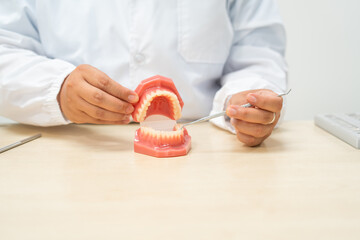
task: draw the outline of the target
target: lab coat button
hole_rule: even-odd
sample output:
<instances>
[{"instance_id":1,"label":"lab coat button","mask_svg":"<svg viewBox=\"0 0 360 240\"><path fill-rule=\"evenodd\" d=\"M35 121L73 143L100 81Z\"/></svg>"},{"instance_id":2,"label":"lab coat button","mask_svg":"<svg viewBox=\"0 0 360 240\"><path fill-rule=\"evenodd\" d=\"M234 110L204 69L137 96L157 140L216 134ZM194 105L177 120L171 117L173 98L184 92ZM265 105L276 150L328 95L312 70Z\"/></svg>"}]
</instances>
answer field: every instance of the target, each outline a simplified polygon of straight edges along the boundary
<instances>
[{"instance_id":1,"label":"lab coat button","mask_svg":"<svg viewBox=\"0 0 360 240\"><path fill-rule=\"evenodd\" d=\"M145 56L143 54L139 53L137 53L134 57L135 61L139 63L140 63L144 62L145 58Z\"/></svg>"}]
</instances>

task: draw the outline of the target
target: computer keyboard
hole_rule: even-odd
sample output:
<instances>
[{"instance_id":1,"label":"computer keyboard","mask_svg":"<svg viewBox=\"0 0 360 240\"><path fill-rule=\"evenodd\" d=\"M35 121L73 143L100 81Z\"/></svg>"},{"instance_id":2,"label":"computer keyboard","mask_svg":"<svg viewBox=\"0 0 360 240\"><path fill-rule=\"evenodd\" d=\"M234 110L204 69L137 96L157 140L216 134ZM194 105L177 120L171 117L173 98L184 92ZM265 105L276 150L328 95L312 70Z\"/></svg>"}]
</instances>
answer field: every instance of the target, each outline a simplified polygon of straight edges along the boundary
<instances>
[{"instance_id":1,"label":"computer keyboard","mask_svg":"<svg viewBox=\"0 0 360 240\"><path fill-rule=\"evenodd\" d=\"M342 140L346 142L356 148L360 150L360 113L351 113L347 114L319 114L315 116L315 124L320 127Z\"/></svg>"}]
</instances>

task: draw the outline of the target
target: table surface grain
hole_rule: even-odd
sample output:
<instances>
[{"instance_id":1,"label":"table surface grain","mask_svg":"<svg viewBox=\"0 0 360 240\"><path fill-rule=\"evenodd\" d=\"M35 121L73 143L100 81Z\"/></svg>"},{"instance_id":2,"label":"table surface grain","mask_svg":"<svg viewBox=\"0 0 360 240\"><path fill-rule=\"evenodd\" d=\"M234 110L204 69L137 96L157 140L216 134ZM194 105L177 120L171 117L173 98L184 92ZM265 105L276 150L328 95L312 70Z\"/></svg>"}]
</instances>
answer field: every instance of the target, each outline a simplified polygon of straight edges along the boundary
<instances>
[{"instance_id":1,"label":"table surface grain","mask_svg":"<svg viewBox=\"0 0 360 240\"><path fill-rule=\"evenodd\" d=\"M73 125L45 128L16 124L0 125L0 147L41 132L44 137L0 154L0 240L19 239L185 239L360 239L360 151L330 135L309 121L290 121L284 123L260 147L249 148L236 141L235 136L208 123L190 126L188 130L192 138L192 149L187 156L158 159L133 152L134 133L138 125L117 126Z\"/></svg>"}]
</instances>

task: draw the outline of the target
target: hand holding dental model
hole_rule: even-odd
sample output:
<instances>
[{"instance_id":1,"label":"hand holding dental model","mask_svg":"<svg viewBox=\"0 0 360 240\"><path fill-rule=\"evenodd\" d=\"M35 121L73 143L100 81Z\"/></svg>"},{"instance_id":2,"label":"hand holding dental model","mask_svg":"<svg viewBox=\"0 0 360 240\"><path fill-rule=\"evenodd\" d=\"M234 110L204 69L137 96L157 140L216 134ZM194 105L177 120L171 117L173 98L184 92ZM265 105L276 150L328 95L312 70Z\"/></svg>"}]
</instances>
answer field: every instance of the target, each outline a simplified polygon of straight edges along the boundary
<instances>
[{"instance_id":1,"label":"hand holding dental model","mask_svg":"<svg viewBox=\"0 0 360 240\"><path fill-rule=\"evenodd\" d=\"M280 113L283 105L283 99L272 91L263 89L264 90L253 90L241 92L233 95L229 101L229 104L226 111L227 115L231 118L230 122L235 128L238 140L249 146L256 146L262 143L266 138L270 136L280 117ZM254 107L246 108L240 106L246 103L250 103Z\"/></svg>"},{"instance_id":2,"label":"hand holding dental model","mask_svg":"<svg viewBox=\"0 0 360 240\"><path fill-rule=\"evenodd\" d=\"M136 93L122 86L113 80L103 72L89 65L79 65L75 70L71 72L67 78L65 79L58 96L58 101L61 109L66 118L75 123L113 124L126 124L130 122L130 115L134 109L131 103L135 103L138 101L138 97Z\"/></svg>"},{"instance_id":3,"label":"hand holding dental model","mask_svg":"<svg viewBox=\"0 0 360 240\"><path fill-rule=\"evenodd\" d=\"M135 143L135 151L155 156L177 156L186 154L190 148L190 138L186 129L182 129L176 124L176 120L180 118L183 102L173 82L167 78L157 76L144 80L134 92L120 85L98 69L88 65L80 65L65 79L58 98L63 114L71 121L77 123L116 124L129 124L131 113L134 120L140 122L142 127L137 132ZM270 90L251 90L234 94L229 101L229 105L226 111L236 131L238 140L249 146L257 146L270 136L279 118L282 107L282 98ZM245 108L240 106L249 103L255 107ZM161 122L161 126L150 125ZM156 137L149 140L150 135Z\"/></svg>"}]
</instances>

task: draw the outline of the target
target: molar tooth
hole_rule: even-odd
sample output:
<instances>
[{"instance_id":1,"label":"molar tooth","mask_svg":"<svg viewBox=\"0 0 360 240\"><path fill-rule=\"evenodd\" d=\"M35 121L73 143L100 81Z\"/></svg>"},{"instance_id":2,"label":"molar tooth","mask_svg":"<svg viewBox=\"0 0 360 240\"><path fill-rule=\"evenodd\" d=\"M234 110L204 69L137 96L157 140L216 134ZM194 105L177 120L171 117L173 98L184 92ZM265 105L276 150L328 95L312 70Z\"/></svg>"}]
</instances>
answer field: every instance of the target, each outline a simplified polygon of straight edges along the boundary
<instances>
[{"instance_id":1,"label":"molar tooth","mask_svg":"<svg viewBox=\"0 0 360 240\"><path fill-rule=\"evenodd\" d=\"M180 131L179 130L175 130L174 132L175 136L179 136L180 135Z\"/></svg>"},{"instance_id":2,"label":"molar tooth","mask_svg":"<svg viewBox=\"0 0 360 240\"><path fill-rule=\"evenodd\" d=\"M145 127L147 130L147 134L150 138L152 135L152 133L150 128L146 127Z\"/></svg>"},{"instance_id":3,"label":"molar tooth","mask_svg":"<svg viewBox=\"0 0 360 240\"><path fill-rule=\"evenodd\" d=\"M141 127L139 133L138 131L139 138L143 139L144 141L146 138L146 130L142 128Z\"/></svg>"},{"instance_id":4,"label":"molar tooth","mask_svg":"<svg viewBox=\"0 0 360 240\"><path fill-rule=\"evenodd\" d=\"M144 111L145 105L143 102L142 105L139 107L137 115L136 114L137 120L138 118L140 122L141 121L143 120L141 119L143 114L144 114Z\"/></svg>"},{"instance_id":5,"label":"molar tooth","mask_svg":"<svg viewBox=\"0 0 360 240\"><path fill-rule=\"evenodd\" d=\"M175 141L179 141L179 136L177 135L175 135L174 138Z\"/></svg>"},{"instance_id":6,"label":"molar tooth","mask_svg":"<svg viewBox=\"0 0 360 240\"><path fill-rule=\"evenodd\" d=\"M144 100L144 106L145 106L149 105L152 100L152 98L153 97L149 96Z\"/></svg>"},{"instance_id":7,"label":"molar tooth","mask_svg":"<svg viewBox=\"0 0 360 240\"><path fill-rule=\"evenodd\" d=\"M150 137L151 139L148 128L146 131L145 129L146 133L144 137L146 140L147 142Z\"/></svg>"},{"instance_id":8,"label":"molar tooth","mask_svg":"<svg viewBox=\"0 0 360 240\"><path fill-rule=\"evenodd\" d=\"M180 142L183 143L185 142L185 138L184 135L180 135Z\"/></svg>"},{"instance_id":9,"label":"molar tooth","mask_svg":"<svg viewBox=\"0 0 360 240\"><path fill-rule=\"evenodd\" d=\"M179 110L180 108L180 104L178 100L176 98L176 100L172 102L173 107Z\"/></svg>"},{"instance_id":10,"label":"molar tooth","mask_svg":"<svg viewBox=\"0 0 360 240\"><path fill-rule=\"evenodd\" d=\"M151 133L151 128L147 127L146 126L146 131L149 136Z\"/></svg>"},{"instance_id":11,"label":"molar tooth","mask_svg":"<svg viewBox=\"0 0 360 240\"><path fill-rule=\"evenodd\" d=\"M138 121L140 122L144 121L144 117L142 116L144 114L141 114L141 116L138 117Z\"/></svg>"},{"instance_id":12,"label":"molar tooth","mask_svg":"<svg viewBox=\"0 0 360 240\"><path fill-rule=\"evenodd\" d=\"M147 104L151 101L153 97L152 94L147 94L146 98L144 100L145 104Z\"/></svg>"},{"instance_id":13,"label":"molar tooth","mask_svg":"<svg viewBox=\"0 0 360 240\"><path fill-rule=\"evenodd\" d=\"M137 119L140 119L140 112L138 112L136 116Z\"/></svg>"},{"instance_id":14,"label":"molar tooth","mask_svg":"<svg viewBox=\"0 0 360 240\"><path fill-rule=\"evenodd\" d=\"M146 138L150 135L149 134L148 130L143 127L141 127L142 131L142 135L145 139Z\"/></svg>"}]
</instances>

